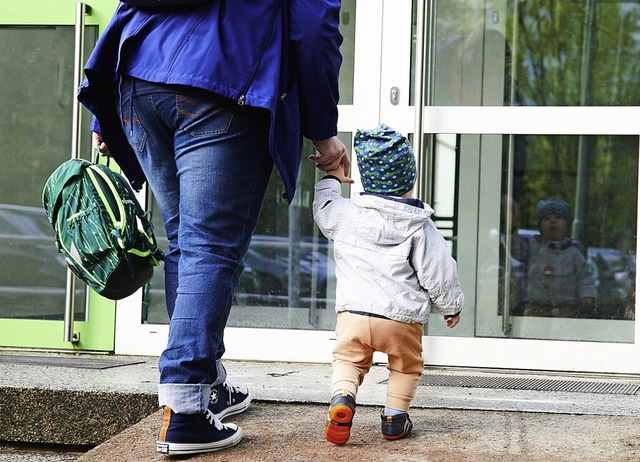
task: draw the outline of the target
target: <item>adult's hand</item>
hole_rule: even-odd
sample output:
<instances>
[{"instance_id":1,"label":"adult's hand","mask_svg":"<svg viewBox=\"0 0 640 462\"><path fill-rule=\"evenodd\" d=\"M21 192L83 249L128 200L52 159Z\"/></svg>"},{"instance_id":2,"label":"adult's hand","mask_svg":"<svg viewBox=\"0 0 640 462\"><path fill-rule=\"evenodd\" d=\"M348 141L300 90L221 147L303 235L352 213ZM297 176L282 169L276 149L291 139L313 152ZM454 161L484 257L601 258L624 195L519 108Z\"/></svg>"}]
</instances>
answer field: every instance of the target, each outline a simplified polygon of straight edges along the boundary
<instances>
[{"instance_id":1,"label":"adult's hand","mask_svg":"<svg viewBox=\"0 0 640 462\"><path fill-rule=\"evenodd\" d=\"M318 153L316 156L309 156L309 160L315 163L317 168L325 172L327 172L342 167L345 176L348 176L350 167L350 161L344 144L336 136L323 140L317 140L312 142Z\"/></svg>"},{"instance_id":2,"label":"adult's hand","mask_svg":"<svg viewBox=\"0 0 640 462\"><path fill-rule=\"evenodd\" d=\"M93 147L98 149L101 155L105 156L109 156L109 151L106 145L102 139L100 134L96 132L92 132Z\"/></svg>"}]
</instances>

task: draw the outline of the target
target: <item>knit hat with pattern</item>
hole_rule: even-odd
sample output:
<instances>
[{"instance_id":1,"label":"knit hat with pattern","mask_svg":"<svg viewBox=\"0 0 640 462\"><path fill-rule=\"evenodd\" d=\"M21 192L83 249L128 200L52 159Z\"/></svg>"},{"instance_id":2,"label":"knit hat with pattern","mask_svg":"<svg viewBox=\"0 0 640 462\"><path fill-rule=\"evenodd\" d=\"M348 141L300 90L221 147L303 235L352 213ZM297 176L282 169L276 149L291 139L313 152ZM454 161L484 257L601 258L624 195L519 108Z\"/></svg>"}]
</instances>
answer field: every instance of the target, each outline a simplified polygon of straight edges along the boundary
<instances>
[{"instance_id":1,"label":"knit hat with pattern","mask_svg":"<svg viewBox=\"0 0 640 462\"><path fill-rule=\"evenodd\" d=\"M568 203L561 199L555 196L553 196L547 199L539 201L537 208L537 217L539 222L543 217L552 214L556 214L564 218L568 224L571 220L572 214L571 209Z\"/></svg>"},{"instance_id":2,"label":"knit hat with pattern","mask_svg":"<svg viewBox=\"0 0 640 462\"><path fill-rule=\"evenodd\" d=\"M407 138L385 124L381 124L373 130L360 130L356 131L354 146L356 152L359 171L364 190L367 192L393 196L400 196L413 189L416 179L416 164L412 148Z\"/></svg>"}]
</instances>

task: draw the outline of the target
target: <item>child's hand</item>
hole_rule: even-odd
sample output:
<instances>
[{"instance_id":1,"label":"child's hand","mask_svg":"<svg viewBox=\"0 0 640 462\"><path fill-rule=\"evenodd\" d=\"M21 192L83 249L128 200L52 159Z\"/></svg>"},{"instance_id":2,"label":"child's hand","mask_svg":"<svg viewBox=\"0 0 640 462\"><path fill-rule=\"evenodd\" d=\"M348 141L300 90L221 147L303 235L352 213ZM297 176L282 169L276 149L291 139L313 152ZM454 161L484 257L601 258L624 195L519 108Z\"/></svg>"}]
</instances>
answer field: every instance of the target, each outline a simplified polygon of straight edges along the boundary
<instances>
[{"instance_id":1,"label":"child's hand","mask_svg":"<svg viewBox=\"0 0 640 462\"><path fill-rule=\"evenodd\" d=\"M336 169L329 170L324 173L327 175L331 175L336 177L339 178L342 183L354 183L354 180L348 177L346 172L345 171L346 169L348 173L348 168L349 167L345 168L345 165L341 163Z\"/></svg>"},{"instance_id":2,"label":"child's hand","mask_svg":"<svg viewBox=\"0 0 640 462\"><path fill-rule=\"evenodd\" d=\"M585 315L591 316L595 315L595 299L591 297L585 297L580 300L581 309L582 313Z\"/></svg>"},{"instance_id":3,"label":"child's hand","mask_svg":"<svg viewBox=\"0 0 640 462\"><path fill-rule=\"evenodd\" d=\"M460 316L461 315L458 314L454 315L444 316L445 321L447 325L450 328L454 328L459 322L460 320Z\"/></svg>"}]
</instances>

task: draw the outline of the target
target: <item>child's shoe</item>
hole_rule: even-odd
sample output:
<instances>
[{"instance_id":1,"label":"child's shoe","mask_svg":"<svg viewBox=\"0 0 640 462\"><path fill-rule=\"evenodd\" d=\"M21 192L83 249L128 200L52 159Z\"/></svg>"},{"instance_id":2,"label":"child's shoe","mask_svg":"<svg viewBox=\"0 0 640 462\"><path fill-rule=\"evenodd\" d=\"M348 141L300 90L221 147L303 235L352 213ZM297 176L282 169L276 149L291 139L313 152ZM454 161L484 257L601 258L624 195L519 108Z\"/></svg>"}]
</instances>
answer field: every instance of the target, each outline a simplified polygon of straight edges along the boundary
<instances>
[{"instance_id":1,"label":"child's shoe","mask_svg":"<svg viewBox=\"0 0 640 462\"><path fill-rule=\"evenodd\" d=\"M164 406L163 421L155 448L159 453L170 455L195 454L215 451L230 447L240 442L242 435L242 429L234 424L222 424L211 411L207 410L203 413L193 414L182 414L174 413L169 407Z\"/></svg>"},{"instance_id":2,"label":"child's shoe","mask_svg":"<svg viewBox=\"0 0 640 462\"><path fill-rule=\"evenodd\" d=\"M352 420L355 413L355 398L347 390L343 390L342 393L335 394L331 399L327 425L325 431L325 436L326 440L334 444L345 444L348 440L350 436L350 431L352 424Z\"/></svg>"},{"instance_id":3,"label":"child's shoe","mask_svg":"<svg viewBox=\"0 0 640 462\"><path fill-rule=\"evenodd\" d=\"M218 419L222 420L226 417L244 412L248 408L251 401L251 395L249 391L246 387L235 384L230 381L226 381L212 388L208 408Z\"/></svg>"},{"instance_id":4,"label":"child's shoe","mask_svg":"<svg viewBox=\"0 0 640 462\"><path fill-rule=\"evenodd\" d=\"M412 423L407 412L395 415L386 415L381 412L381 429L384 439L389 440L395 440L400 439L408 435L412 429Z\"/></svg>"}]
</instances>

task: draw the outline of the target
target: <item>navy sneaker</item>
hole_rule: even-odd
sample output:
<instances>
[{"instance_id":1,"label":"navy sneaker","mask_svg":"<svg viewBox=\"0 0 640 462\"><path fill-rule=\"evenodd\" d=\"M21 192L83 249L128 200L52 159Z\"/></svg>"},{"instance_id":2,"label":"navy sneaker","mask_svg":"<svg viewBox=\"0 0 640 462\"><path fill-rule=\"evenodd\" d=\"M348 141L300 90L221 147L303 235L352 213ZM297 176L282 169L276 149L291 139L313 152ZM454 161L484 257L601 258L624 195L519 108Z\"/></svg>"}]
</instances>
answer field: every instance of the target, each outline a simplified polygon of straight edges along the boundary
<instances>
[{"instance_id":1,"label":"navy sneaker","mask_svg":"<svg viewBox=\"0 0 640 462\"><path fill-rule=\"evenodd\" d=\"M249 391L246 387L234 384L230 381L226 381L212 388L208 408L218 419L222 420L226 417L244 412L249 407L251 400L251 396Z\"/></svg>"},{"instance_id":2,"label":"navy sneaker","mask_svg":"<svg viewBox=\"0 0 640 462\"><path fill-rule=\"evenodd\" d=\"M330 408L328 416L328 422L325 431L325 436L326 440L334 444L344 444L349 440L351 427L356 405L354 396L346 390L343 390L342 393L338 393L333 396L330 403Z\"/></svg>"},{"instance_id":3,"label":"navy sneaker","mask_svg":"<svg viewBox=\"0 0 640 462\"><path fill-rule=\"evenodd\" d=\"M412 429L412 423L407 412L395 415L385 415L381 412L381 429L384 439L389 440L395 440L400 439L408 435Z\"/></svg>"},{"instance_id":4,"label":"navy sneaker","mask_svg":"<svg viewBox=\"0 0 640 462\"><path fill-rule=\"evenodd\" d=\"M240 442L242 435L242 429L234 424L222 424L211 411L207 410L203 413L195 414L181 414L175 413L165 405L163 413L163 421L156 444L157 452L167 455L178 455L202 453L216 451L233 446Z\"/></svg>"}]
</instances>

